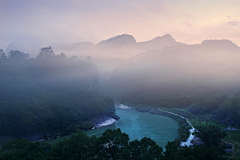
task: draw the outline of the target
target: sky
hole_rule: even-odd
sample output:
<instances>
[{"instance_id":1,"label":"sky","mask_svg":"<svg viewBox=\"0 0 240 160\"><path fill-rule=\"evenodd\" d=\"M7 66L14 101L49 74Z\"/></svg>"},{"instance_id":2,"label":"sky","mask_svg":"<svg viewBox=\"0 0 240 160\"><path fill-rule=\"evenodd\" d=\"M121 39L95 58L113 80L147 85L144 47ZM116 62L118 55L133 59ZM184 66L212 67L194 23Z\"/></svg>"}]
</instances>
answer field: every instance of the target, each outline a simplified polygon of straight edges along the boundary
<instances>
[{"instance_id":1,"label":"sky","mask_svg":"<svg viewBox=\"0 0 240 160\"><path fill-rule=\"evenodd\" d=\"M31 47L36 43L47 44L49 43L64 42L70 43L77 42L89 41L95 44L102 40L124 33L133 35L138 42L147 41L152 39L158 36L162 36L166 34L171 34L176 41L191 44L201 43L205 39L228 39L240 46L240 0L146 0L0 0L0 48L5 48L10 42L17 41Z\"/></svg>"}]
</instances>

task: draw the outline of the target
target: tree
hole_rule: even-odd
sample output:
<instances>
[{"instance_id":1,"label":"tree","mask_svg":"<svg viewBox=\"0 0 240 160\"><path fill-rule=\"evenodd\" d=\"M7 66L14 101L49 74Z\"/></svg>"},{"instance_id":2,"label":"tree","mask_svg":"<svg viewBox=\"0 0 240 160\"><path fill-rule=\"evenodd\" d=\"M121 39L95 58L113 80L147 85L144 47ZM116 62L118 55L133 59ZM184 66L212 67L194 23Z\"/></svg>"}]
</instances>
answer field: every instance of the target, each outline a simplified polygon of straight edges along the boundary
<instances>
[{"instance_id":1,"label":"tree","mask_svg":"<svg viewBox=\"0 0 240 160\"><path fill-rule=\"evenodd\" d=\"M162 151L163 153L163 149L157 145L154 141L149 138L143 137L140 141L136 140L129 142L130 139L126 133L122 133L120 129L118 128L119 129L109 130L111 129L106 130L103 134L99 139L100 149L98 152L98 156L102 158L113 159L122 159L126 160L133 159L144 159L148 160L161 159L163 156Z\"/></svg>"},{"instance_id":2,"label":"tree","mask_svg":"<svg viewBox=\"0 0 240 160\"><path fill-rule=\"evenodd\" d=\"M89 56L86 57L86 62L91 63L92 63L91 57Z\"/></svg>"},{"instance_id":3,"label":"tree","mask_svg":"<svg viewBox=\"0 0 240 160\"><path fill-rule=\"evenodd\" d=\"M195 131L193 134L197 136L204 142L207 147L217 147L219 143L220 143L222 138L226 136L226 132L220 128L221 127L214 125L210 125L212 124L208 125L206 123L205 127L204 125L198 126L196 127L198 131Z\"/></svg>"},{"instance_id":4,"label":"tree","mask_svg":"<svg viewBox=\"0 0 240 160\"><path fill-rule=\"evenodd\" d=\"M77 130L77 133L71 135L70 139L65 139L56 143L52 145L46 143L32 142L28 140L20 139L13 140L8 143L4 144L0 153L0 160L17 159L27 159L31 160L40 159L55 159L59 160L86 159L95 159L102 160L106 159L137 160L135 159L144 160L225 160L227 159L221 156L225 153L221 149L214 147L209 148L204 146L179 147L179 141L168 142L165 151L163 155L163 149L150 139L145 137L140 140L136 140L129 142L128 134L122 133L120 129L116 129L112 130L108 129L108 130L104 132L102 136L98 138L95 136L90 137L85 133L81 131Z\"/></svg>"},{"instance_id":5,"label":"tree","mask_svg":"<svg viewBox=\"0 0 240 160\"><path fill-rule=\"evenodd\" d=\"M96 136L89 137L87 134L79 130L77 130L77 134L72 134L69 140L67 139L66 139L55 144L50 154L57 159L61 159L65 160L72 159L88 159L93 158L96 154L95 148L97 143L97 139Z\"/></svg>"},{"instance_id":6,"label":"tree","mask_svg":"<svg viewBox=\"0 0 240 160\"><path fill-rule=\"evenodd\" d=\"M10 60L28 60L29 58L29 54L24 54L26 53L16 50L12 50L8 53L10 54L9 57Z\"/></svg>"},{"instance_id":7,"label":"tree","mask_svg":"<svg viewBox=\"0 0 240 160\"><path fill-rule=\"evenodd\" d=\"M127 148L129 141L130 140L128 135L126 133L122 133L120 129L119 128L117 129L112 130L110 129L106 130L102 135L99 140L100 140L100 144L102 144L102 148L100 152L99 151L99 156L102 157L109 159L111 158L116 159L122 158L124 154L125 159L127 155L129 156Z\"/></svg>"},{"instance_id":8,"label":"tree","mask_svg":"<svg viewBox=\"0 0 240 160\"><path fill-rule=\"evenodd\" d=\"M77 61L78 61L78 57L74 55L72 56L71 56L70 60Z\"/></svg>"},{"instance_id":9,"label":"tree","mask_svg":"<svg viewBox=\"0 0 240 160\"><path fill-rule=\"evenodd\" d=\"M238 98L234 98L232 101L232 103L230 107L230 117L231 119L236 121L239 122L240 122L240 102Z\"/></svg>"},{"instance_id":10,"label":"tree","mask_svg":"<svg viewBox=\"0 0 240 160\"><path fill-rule=\"evenodd\" d=\"M40 51L37 57L37 59L46 58L51 58L55 57L55 53L53 51L51 46L47 47L40 49Z\"/></svg>"},{"instance_id":11,"label":"tree","mask_svg":"<svg viewBox=\"0 0 240 160\"><path fill-rule=\"evenodd\" d=\"M43 149L47 147L47 144L42 144L38 142L32 142L26 139L14 139L7 143L2 146L2 153L6 153L1 156L0 158L1 160L16 159L25 159L34 160L38 158L42 158L45 157L46 153Z\"/></svg>"},{"instance_id":12,"label":"tree","mask_svg":"<svg viewBox=\"0 0 240 160\"><path fill-rule=\"evenodd\" d=\"M66 59L66 55L64 53L60 53L60 55L57 55L57 58L61 58Z\"/></svg>"},{"instance_id":13,"label":"tree","mask_svg":"<svg viewBox=\"0 0 240 160\"><path fill-rule=\"evenodd\" d=\"M166 145L166 149L164 153L165 157L165 159L174 160L176 159L177 160L178 157L179 159L178 154L178 150L179 152L178 147L178 145L174 142L168 142L167 147Z\"/></svg>"},{"instance_id":14,"label":"tree","mask_svg":"<svg viewBox=\"0 0 240 160\"><path fill-rule=\"evenodd\" d=\"M0 49L0 59L7 59L7 58L4 51L2 50L4 49Z\"/></svg>"},{"instance_id":15,"label":"tree","mask_svg":"<svg viewBox=\"0 0 240 160\"><path fill-rule=\"evenodd\" d=\"M163 153L163 149L156 144L156 142L155 142L149 138L148 138L145 137L140 140L142 141L135 140L129 143L129 148L130 154L133 159L147 159L149 160L162 159L163 156L162 151Z\"/></svg>"}]
</instances>

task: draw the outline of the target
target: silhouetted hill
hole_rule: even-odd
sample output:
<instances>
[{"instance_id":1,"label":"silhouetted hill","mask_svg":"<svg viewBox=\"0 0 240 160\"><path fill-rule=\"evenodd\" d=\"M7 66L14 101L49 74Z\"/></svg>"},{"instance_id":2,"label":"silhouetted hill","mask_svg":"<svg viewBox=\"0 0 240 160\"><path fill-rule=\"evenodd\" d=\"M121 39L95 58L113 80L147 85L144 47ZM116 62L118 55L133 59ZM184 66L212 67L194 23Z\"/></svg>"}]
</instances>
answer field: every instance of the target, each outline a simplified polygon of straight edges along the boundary
<instances>
[{"instance_id":1,"label":"silhouetted hill","mask_svg":"<svg viewBox=\"0 0 240 160\"><path fill-rule=\"evenodd\" d=\"M167 34L161 37L157 37L151 40L144 42L136 42L135 38L131 35L123 34L108 39L100 42L100 43L97 44L98 47L107 49L108 48L116 48L125 47L126 50L133 49L138 51L138 53L141 52L145 52L151 50L161 49L165 47L178 45L183 44L175 41L175 40L171 35Z\"/></svg>"},{"instance_id":2,"label":"silhouetted hill","mask_svg":"<svg viewBox=\"0 0 240 160\"><path fill-rule=\"evenodd\" d=\"M123 47L123 46L127 46L134 45L136 42L135 38L131 35L125 34L121 34L123 35L120 35L110 38L106 40L104 40L98 43L97 46L100 47L116 48Z\"/></svg>"},{"instance_id":3,"label":"silhouetted hill","mask_svg":"<svg viewBox=\"0 0 240 160\"><path fill-rule=\"evenodd\" d=\"M139 50L143 50L145 51L150 50L154 50L159 49L170 46L180 45L181 43L175 41L175 39L169 34L167 34L161 37L157 37L149 41L143 42L141 42L137 43L137 47Z\"/></svg>"},{"instance_id":4,"label":"silhouetted hill","mask_svg":"<svg viewBox=\"0 0 240 160\"><path fill-rule=\"evenodd\" d=\"M232 50L236 50L240 48L235 44L232 42L228 40L205 40L202 42L202 46L205 47L207 47L213 49L221 49Z\"/></svg>"},{"instance_id":5,"label":"silhouetted hill","mask_svg":"<svg viewBox=\"0 0 240 160\"><path fill-rule=\"evenodd\" d=\"M174 38L173 39L171 35L167 34L161 37L157 37L149 41L143 42L136 42L135 38L131 35L125 34L121 34L123 35L118 35L102 41L95 45L93 43L89 42L67 43L55 43L51 45L54 49L55 50L60 53L63 52L68 52L69 55L75 55L79 57L83 58L87 56L91 56L93 58L101 58L99 59L106 58L127 59L140 53L143 53L149 51L160 49L167 47L179 45L183 45L182 43L178 42L176 42Z\"/></svg>"}]
</instances>

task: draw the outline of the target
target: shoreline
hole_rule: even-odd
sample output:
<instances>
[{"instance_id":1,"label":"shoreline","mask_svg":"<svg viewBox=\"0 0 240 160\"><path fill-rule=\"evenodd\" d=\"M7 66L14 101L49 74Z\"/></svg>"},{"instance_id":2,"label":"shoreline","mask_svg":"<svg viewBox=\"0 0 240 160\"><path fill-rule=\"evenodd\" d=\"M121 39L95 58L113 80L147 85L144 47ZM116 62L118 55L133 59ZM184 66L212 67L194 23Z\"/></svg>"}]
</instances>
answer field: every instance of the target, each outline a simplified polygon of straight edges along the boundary
<instances>
[{"instance_id":1,"label":"shoreline","mask_svg":"<svg viewBox=\"0 0 240 160\"><path fill-rule=\"evenodd\" d=\"M120 117L116 115L108 115L106 116L96 117L91 120L94 124L95 125L91 128L94 129L100 128L114 124L116 121L120 119ZM91 130L90 128L89 130Z\"/></svg>"},{"instance_id":2,"label":"shoreline","mask_svg":"<svg viewBox=\"0 0 240 160\"><path fill-rule=\"evenodd\" d=\"M144 111L140 111L137 109L133 107L130 107L126 105L122 104L115 104L115 108L127 110L135 110L139 112L147 112L151 114L156 114L168 117L178 122L179 126L180 125L180 121L179 120L176 116L181 117L181 118L186 120L186 118L176 114L172 113L168 113L164 111L149 109ZM106 116L97 117L93 118L96 119L94 125L91 129L85 130L83 131L86 131L94 129L101 128L112 125L113 124L120 118L116 115L104 115ZM184 141L181 141L179 145L181 146L181 147L185 145L188 146L193 145L190 143L192 139L193 138L195 137L191 134L195 131L193 129L192 132L189 130L188 129L189 135ZM63 136L58 138L61 138L67 136L69 136L70 135L67 135ZM43 142L49 142L47 141L55 140L53 139L46 141ZM113 120L114 118L118 118L114 120ZM190 122L185 122L189 124ZM190 136L193 136L191 139ZM190 126L193 128L191 124ZM155 112L157 111L158 113ZM174 115L175 117L173 117ZM99 123L96 123L97 122ZM183 143L184 142L186 143Z\"/></svg>"},{"instance_id":3,"label":"shoreline","mask_svg":"<svg viewBox=\"0 0 240 160\"><path fill-rule=\"evenodd\" d=\"M2 139L7 139L2 141L1 143L5 143L6 140L6 142L13 139L17 139L21 138L23 139L27 139L34 142L46 142L60 138L71 135L72 133L76 133L74 132L71 133L71 134L60 136L60 133L51 133L45 134L47 136L47 140L44 140L43 136L44 136L44 133L40 132L36 133L29 134L16 136L16 135L1 136ZM93 126L88 129L85 129L81 131L86 131L94 129L99 128L105 127L114 124L119 118L120 120L120 117L116 115L102 115L104 116L100 116L92 118L89 122L93 123Z\"/></svg>"},{"instance_id":4,"label":"shoreline","mask_svg":"<svg viewBox=\"0 0 240 160\"><path fill-rule=\"evenodd\" d=\"M182 142L181 140L180 145L182 147L187 146L188 147L194 144L191 143L191 142L195 136L196 135L191 134L194 133L196 131L197 133L197 131L192 125L187 118L184 117L174 113L161 110L162 109L156 109L159 111L175 115L180 117L181 118L186 120L188 124L193 128L189 130L190 134L187 140L185 141L187 142Z\"/></svg>"},{"instance_id":5,"label":"shoreline","mask_svg":"<svg viewBox=\"0 0 240 160\"><path fill-rule=\"evenodd\" d=\"M119 119L121 118L116 115L106 115L102 116L96 117L90 120L93 124L93 126L88 129L81 131L86 131L90 130L104 127L109 126L113 124ZM171 118L176 121L180 124L178 119L175 117L168 115L174 113L168 113L165 111L157 109L158 110L154 109L149 108L149 109L144 111L140 111L136 108L132 107L122 104L115 104L115 108L122 109L131 109L136 110L139 112L147 112L151 114L156 114L166 116ZM22 137L30 140L36 142L42 142L42 141L47 142L56 139L71 135L72 134L61 136L57 135L56 137L52 138L52 134L51 136L50 134L46 136L48 137L47 139L49 140L44 141L44 139L42 138L32 139L30 138L34 137L33 135L29 135L21 136L22 139ZM191 134L194 130L191 132L190 130L190 135L187 139L186 137L187 141L191 135ZM182 118L184 117L179 116L181 115L174 115ZM35 135L38 134L40 135L42 133L35 133ZM163 114L159 113L160 112L165 113ZM193 128L191 124L189 125ZM184 119L186 119L185 116ZM157 114L156 111L158 112ZM181 143L182 145L182 140Z\"/></svg>"}]
</instances>

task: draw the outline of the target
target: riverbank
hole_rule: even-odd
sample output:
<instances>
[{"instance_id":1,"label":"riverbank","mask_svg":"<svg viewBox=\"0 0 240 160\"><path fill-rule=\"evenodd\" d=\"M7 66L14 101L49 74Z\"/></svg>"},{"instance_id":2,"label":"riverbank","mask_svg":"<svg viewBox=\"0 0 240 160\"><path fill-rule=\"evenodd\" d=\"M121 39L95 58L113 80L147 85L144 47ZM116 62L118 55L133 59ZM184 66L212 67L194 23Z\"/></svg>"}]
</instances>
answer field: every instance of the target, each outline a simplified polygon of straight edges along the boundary
<instances>
[{"instance_id":1,"label":"riverbank","mask_svg":"<svg viewBox=\"0 0 240 160\"><path fill-rule=\"evenodd\" d=\"M116 122L116 121L120 119L120 117L116 115L108 115L106 116L96 117L91 120L91 122L95 125L91 127L93 128L92 129L100 128L103 127L111 125Z\"/></svg>"},{"instance_id":2,"label":"riverbank","mask_svg":"<svg viewBox=\"0 0 240 160\"><path fill-rule=\"evenodd\" d=\"M55 132L44 133L40 132L41 133L37 133L22 135L14 135L14 134L7 136L0 136L0 147L1 145L1 144L6 143L11 140L14 139L20 139L18 138L25 139L29 139L30 141L37 142L47 141L57 139L61 137L70 136L71 134L72 133L61 135L61 133ZM83 131L91 130L92 129L99 128L111 125L117 121L117 120L121 118L116 115L103 115L105 116L101 116L95 117L88 121L89 127L86 127L89 129L84 129Z\"/></svg>"},{"instance_id":3,"label":"riverbank","mask_svg":"<svg viewBox=\"0 0 240 160\"><path fill-rule=\"evenodd\" d=\"M197 131L192 125L187 118L184 117L174 113L161 110L162 109L156 109L159 111L170 114L174 115L186 120L186 121L191 127L191 129L188 129L190 133L189 136L186 141L181 141L180 144L181 147L188 146L189 148L189 146L194 144L191 143L193 139L193 138L196 136L192 134L195 132L197 132Z\"/></svg>"},{"instance_id":4,"label":"riverbank","mask_svg":"<svg viewBox=\"0 0 240 160\"><path fill-rule=\"evenodd\" d=\"M227 125L228 124L223 124L215 119L214 118L211 114L195 114L191 113L190 109L186 108L188 107L182 108L167 108L161 107L160 109L164 111L165 112L160 112L156 111L160 108L152 107L141 106L137 106L132 108L141 112L147 112L160 115L167 116L175 120L179 123L179 135L178 139L179 139L182 141L187 141L187 140L191 134L190 133L191 126L185 121L187 120L181 120L179 117L172 114L167 113L167 112L171 112L178 115L188 119L188 120L193 127L195 128L200 125L204 125L209 124L214 125L226 130L227 131L234 131L240 133L239 130L239 129L232 128ZM235 140L237 136L232 136L231 139ZM131 105L130 105L131 107L133 106Z\"/></svg>"},{"instance_id":5,"label":"riverbank","mask_svg":"<svg viewBox=\"0 0 240 160\"><path fill-rule=\"evenodd\" d=\"M122 109L116 108L116 113L121 119L118 120L118 121L111 125L91 130L85 131L86 134L91 137L92 136L100 137L105 131L109 129L113 130L119 128L121 129L121 131L129 135L130 141L137 139L140 140L145 137L151 138L154 141L160 146L164 149L168 142L169 141L174 141L178 136L178 126L179 128L178 122L167 116L155 115L149 113L139 112L133 109ZM65 138L70 138L70 136L65 136L67 137L62 137L58 139L57 139L45 142L47 143L51 143L52 144L56 143L60 140L62 140Z\"/></svg>"}]
</instances>

